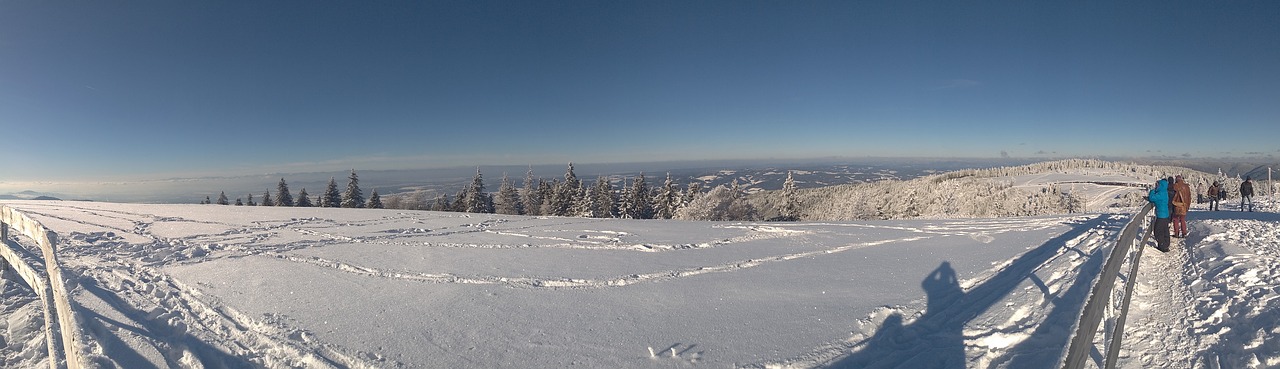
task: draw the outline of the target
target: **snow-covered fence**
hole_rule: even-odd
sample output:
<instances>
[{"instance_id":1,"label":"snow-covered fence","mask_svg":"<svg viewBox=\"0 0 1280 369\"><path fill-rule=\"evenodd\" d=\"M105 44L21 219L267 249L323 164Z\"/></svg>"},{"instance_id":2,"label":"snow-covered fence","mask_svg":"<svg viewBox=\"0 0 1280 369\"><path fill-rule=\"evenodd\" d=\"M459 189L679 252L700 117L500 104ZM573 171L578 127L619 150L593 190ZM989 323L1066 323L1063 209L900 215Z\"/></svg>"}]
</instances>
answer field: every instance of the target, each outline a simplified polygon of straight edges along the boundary
<instances>
[{"instance_id":1,"label":"snow-covered fence","mask_svg":"<svg viewBox=\"0 0 1280 369\"><path fill-rule=\"evenodd\" d=\"M1108 338L1106 344L1105 360L1101 367L1108 369L1114 368L1118 355L1131 294L1136 284L1136 271L1143 250L1141 246L1152 233L1148 221L1153 205L1149 203L1132 217L1123 229L1120 236L1105 263L1101 274L1095 282L1067 349L1062 368L1067 369L1082 369L1089 359L1091 351L1095 348L1094 340L1106 311L1113 310L1115 320L1108 325L1104 337ZM1111 299L1121 268L1127 263L1131 266L1126 276L1119 306L1113 306ZM1140 229L1146 229L1144 237L1137 238Z\"/></svg>"},{"instance_id":2,"label":"snow-covered fence","mask_svg":"<svg viewBox=\"0 0 1280 369\"><path fill-rule=\"evenodd\" d=\"M41 301L44 313L46 338L50 357L49 361L52 369L82 369L91 367L83 355L85 340L78 323L77 315L71 306L68 288L56 256L57 234L47 229L43 225L20 212L7 206L0 206L0 233L5 246L0 248L0 255L28 285L34 289ZM26 261L18 251L7 247L8 234L10 229L35 241L41 250L43 259L43 274L39 269Z\"/></svg>"}]
</instances>

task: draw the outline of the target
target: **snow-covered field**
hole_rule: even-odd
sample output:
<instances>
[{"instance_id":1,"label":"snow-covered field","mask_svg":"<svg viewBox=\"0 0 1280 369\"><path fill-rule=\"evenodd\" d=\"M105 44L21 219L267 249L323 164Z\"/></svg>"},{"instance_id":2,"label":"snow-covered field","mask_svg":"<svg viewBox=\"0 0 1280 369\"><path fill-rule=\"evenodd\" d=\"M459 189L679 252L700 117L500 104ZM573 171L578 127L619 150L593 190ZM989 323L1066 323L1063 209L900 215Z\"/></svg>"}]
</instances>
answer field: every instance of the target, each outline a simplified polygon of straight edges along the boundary
<instances>
[{"instance_id":1,"label":"snow-covered field","mask_svg":"<svg viewBox=\"0 0 1280 369\"><path fill-rule=\"evenodd\" d=\"M158 367L590 368L750 367L763 368L959 367L1054 368L1105 256L1129 214L1094 214L996 219L781 223L699 222L531 217L412 211L5 201L61 235L59 257L72 280L73 298L89 340L92 362L101 367L140 368ZM1126 367L1179 367L1215 361L1226 367L1277 366L1276 276L1280 276L1275 213L1193 213L1192 252L1146 253L1124 356ZM0 367L46 367L38 299L6 273L0 310ZM10 239L10 247L31 247L29 240Z\"/></svg>"}]
</instances>

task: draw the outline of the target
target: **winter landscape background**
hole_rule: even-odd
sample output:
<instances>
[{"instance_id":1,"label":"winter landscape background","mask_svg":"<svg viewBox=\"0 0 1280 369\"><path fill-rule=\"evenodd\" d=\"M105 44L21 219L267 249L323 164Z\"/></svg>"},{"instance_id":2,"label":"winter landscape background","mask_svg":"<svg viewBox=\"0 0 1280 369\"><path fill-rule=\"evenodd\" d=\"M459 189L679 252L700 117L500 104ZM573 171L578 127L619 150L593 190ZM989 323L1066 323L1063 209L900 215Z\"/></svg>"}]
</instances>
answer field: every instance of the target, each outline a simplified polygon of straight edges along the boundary
<instances>
[{"instance_id":1,"label":"winter landscape background","mask_svg":"<svg viewBox=\"0 0 1280 369\"><path fill-rule=\"evenodd\" d=\"M1198 179L1223 179L1189 169L1073 159L1022 166L946 172L910 179L796 190L801 212L797 222L648 220L365 209L130 204L56 201L4 201L60 235L58 252L85 340L84 361L91 367L312 367L316 368L449 367L593 367L882 368L886 367L1055 368L1101 264L1147 183L1174 173ZM1121 367L1264 367L1280 365L1274 286L1280 270L1276 209L1269 199L1258 199L1262 212L1242 212L1229 200L1223 212L1192 211L1193 235L1168 254L1148 253L1142 266ZM3 351L5 367L44 367L49 365L38 298L10 271L5 273ZM767 213L785 191L775 189L738 197ZM40 259L29 239L13 236L5 244L27 260ZM868 209L878 209L879 220L857 220ZM867 197L888 190L896 196Z\"/></svg>"}]
</instances>

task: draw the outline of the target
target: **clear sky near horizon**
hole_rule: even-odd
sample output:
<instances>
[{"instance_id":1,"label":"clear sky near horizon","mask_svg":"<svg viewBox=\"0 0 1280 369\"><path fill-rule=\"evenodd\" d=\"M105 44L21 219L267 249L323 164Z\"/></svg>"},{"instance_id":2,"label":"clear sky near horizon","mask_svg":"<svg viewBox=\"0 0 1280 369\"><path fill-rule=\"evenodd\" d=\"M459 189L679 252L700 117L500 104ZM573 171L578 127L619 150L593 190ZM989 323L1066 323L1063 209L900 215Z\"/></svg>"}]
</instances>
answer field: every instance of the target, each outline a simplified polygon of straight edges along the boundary
<instances>
[{"instance_id":1,"label":"clear sky near horizon","mask_svg":"<svg viewBox=\"0 0 1280 369\"><path fill-rule=\"evenodd\" d=\"M411 2L309 1L54 1L0 0L0 181L147 178L168 176L511 164L846 156L974 157L1151 156L1188 157L1274 157L1280 148L1280 1L1198 2L629 1L433 1Z\"/></svg>"}]
</instances>

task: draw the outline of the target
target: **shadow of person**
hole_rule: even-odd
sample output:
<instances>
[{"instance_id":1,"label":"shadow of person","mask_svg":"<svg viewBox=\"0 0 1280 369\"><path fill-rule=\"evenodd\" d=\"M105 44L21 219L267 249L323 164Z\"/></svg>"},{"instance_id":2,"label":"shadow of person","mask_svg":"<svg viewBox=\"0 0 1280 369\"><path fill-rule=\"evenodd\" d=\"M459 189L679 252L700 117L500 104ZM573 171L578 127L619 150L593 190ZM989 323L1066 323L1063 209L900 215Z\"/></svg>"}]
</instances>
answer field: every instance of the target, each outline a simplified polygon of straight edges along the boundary
<instances>
[{"instance_id":1,"label":"shadow of person","mask_svg":"<svg viewBox=\"0 0 1280 369\"><path fill-rule=\"evenodd\" d=\"M865 348L833 364L830 368L931 368L940 369L965 367L963 320L950 319L945 313L949 307L963 300L965 295L959 284L957 273L946 260L920 283L927 296L927 306L925 312L909 325L903 325L903 317L898 314L891 315L885 319L872 338L867 341Z\"/></svg>"},{"instance_id":2,"label":"shadow of person","mask_svg":"<svg viewBox=\"0 0 1280 369\"><path fill-rule=\"evenodd\" d=\"M944 261L920 282L927 298L925 311L911 323L903 326L901 316L895 316L893 321L887 319L871 338L858 345L854 351L830 364L824 368L964 368L968 365L964 343L964 327L971 320L994 306L1025 281L1035 282L1034 272L1057 255L1076 250L1072 241L1098 227L1118 229L1124 221L1101 215L1085 220L1073 221L1069 230L1014 258L1010 263L982 282L966 290L961 288L956 272L948 261ZM1080 271L1089 277L1077 278L1071 290L1082 289L1086 292L1100 269L1103 258L1095 254L1085 254L1090 260ZM1077 315L1088 293L1072 293L1054 302L1063 316ZM1059 339L1069 336L1069 329L1037 330L1033 336L1036 340ZM1020 368L1053 365L1053 360L1043 360L1035 365L1006 367Z\"/></svg>"}]
</instances>

